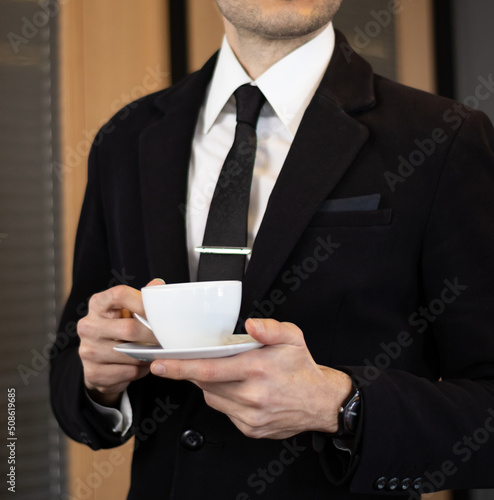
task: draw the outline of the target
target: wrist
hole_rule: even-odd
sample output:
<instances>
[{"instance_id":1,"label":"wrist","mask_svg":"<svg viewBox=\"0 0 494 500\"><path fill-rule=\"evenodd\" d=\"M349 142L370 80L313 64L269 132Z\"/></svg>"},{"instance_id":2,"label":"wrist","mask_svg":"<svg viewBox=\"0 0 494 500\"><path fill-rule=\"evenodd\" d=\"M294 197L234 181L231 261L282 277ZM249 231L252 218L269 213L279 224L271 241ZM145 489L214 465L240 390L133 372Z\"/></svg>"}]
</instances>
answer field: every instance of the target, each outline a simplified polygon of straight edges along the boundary
<instances>
[{"instance_id":1,"label":"wrist","mask_svg":"<svg viewBox=\"0 0 494 500\"><path fill-rule=\"evenodd\" d=\"M322 432L326 434L334 435L338 434L340 422L339 418L340 408L345 406L352 396L354 391L353 382L348 374L329 368L325 367L324 370L327 374L328 380L328 384L325 388L325 393L324 398L325 402L324 419L324 425L320 428L315 430Z\"/></svg>"},{"instance_id":2,"label":"wrist","mask_svg":"<svg viewBox=\"0 0 494 500\"><path fill-rule=\"evenodd\" d=\"M123 392L115 393L102 393L96 389L92 389L86 388L87 394L92 401L102 406L110 408L119 408L122 397Z\"/></svg>"},{"instance_id":3,"label":"wrist","mask_svg":"<svg viewBox=\"0 0 494 500\"><path fill-rule=\"evenodd\" d=\"M332 434L337 434L340 432L342 411L341 411L348 403L352 397L354 393L354 389L353 382L349 375L343 372L338 372L341 373L340 390L337 398L335 398L336 407L333 414L333 421Z\"/></svg>"}]
</instances>

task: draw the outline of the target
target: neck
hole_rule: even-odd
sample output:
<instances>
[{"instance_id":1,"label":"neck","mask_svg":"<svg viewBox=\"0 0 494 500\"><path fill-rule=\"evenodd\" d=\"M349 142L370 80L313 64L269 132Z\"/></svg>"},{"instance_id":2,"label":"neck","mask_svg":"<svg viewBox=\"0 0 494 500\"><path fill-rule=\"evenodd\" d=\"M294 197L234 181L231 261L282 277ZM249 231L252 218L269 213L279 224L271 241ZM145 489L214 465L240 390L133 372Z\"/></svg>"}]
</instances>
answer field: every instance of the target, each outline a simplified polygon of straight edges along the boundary
<instances>
[{"instance_id":1,"label":"neck","mask_svg":"<svg viewBox=\"0 0 494 500\"><path fill-rule=\"evenodd\" d=\"M314 32L304 36L291 39L269 39L263 38L249 31L235 28L231 23L224 19L226 37L232 49L240 63L251 78L255 80L277 62L296 49L314 38L326 28L325 26Z\"/></svg>"}]
</instances>

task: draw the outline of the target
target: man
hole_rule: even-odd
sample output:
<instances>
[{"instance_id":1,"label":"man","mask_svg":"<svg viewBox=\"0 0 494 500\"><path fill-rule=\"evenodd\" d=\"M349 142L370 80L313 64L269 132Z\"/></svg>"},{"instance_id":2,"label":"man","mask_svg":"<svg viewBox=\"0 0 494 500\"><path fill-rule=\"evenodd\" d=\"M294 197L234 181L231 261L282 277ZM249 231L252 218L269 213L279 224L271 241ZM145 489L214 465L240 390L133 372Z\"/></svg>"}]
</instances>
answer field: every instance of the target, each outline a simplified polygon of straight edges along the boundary
<instances>
[{"instance_id":1,"label":"man","mask_svg":"<svg viewBox=\"0 0 494 500\"><path fill-rule=\"evenodd\" d=\"M494 291L490 277L494 271L494 135L489 121L481 114L444 99L400 86L374 74L330 23L341 2L337 0L217 0L225 24L226 40L218 56L178 85L143 100L112 118L113 132L96 141L90 157L88 184L77 240L73 288L62 319L61 332L68 332L78 319L78 334L61 353L55 344L52 371L52 402L61 426L73 438L96 448L116 446L136 434L130 498L346 498L358 494L416 495L443 488L492 487L494 412ZM259 139L249 213L249 238L254 244L243 282L242 318L247 332L266 347L225 359L137 361L112 349L121 342L153 342L153 335L131 316L144 313L139 287L160 283L155 276L172 283L197 279L198 261L193 249L201 244L212 194L207 181L217 177L235 135L234 90L253 81L266 98L256 131ZM135 278L130 286L108 287L112 270L123 269ZM87 316L83 303L90 296Z\"/></svg>"}]
</instances>

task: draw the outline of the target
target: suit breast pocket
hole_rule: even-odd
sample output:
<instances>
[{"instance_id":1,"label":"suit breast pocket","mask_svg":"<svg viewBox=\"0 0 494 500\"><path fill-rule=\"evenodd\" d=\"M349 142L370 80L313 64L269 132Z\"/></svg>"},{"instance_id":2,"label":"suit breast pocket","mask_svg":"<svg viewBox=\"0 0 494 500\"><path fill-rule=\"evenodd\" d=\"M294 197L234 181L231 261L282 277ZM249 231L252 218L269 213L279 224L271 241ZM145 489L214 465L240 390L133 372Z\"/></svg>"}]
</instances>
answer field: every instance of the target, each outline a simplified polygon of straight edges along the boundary
<instances>
[{"instance_id":1,"label":"suit breast pocket","mask_svg":"<svg viewBox=\"0 0 494 500\"><path fill-rule=\"evenodd\" d=\"M393 213L391 208L366 211L352 211L330 212L318 212L311 220L308 227L364 227L387 226L391 225Z\"/></svg>"}]
</instances>

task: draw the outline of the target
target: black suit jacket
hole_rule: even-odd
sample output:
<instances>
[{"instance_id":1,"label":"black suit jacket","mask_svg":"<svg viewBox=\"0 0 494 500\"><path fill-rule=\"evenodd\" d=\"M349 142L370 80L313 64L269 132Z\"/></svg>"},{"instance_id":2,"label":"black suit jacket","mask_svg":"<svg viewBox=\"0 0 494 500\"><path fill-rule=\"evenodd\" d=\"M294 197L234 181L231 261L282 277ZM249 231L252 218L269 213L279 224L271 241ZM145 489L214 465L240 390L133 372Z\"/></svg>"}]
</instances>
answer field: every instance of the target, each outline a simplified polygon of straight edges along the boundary
<instances>
[{"instance_id":1,"label":"black suit jacket","mask_svg":"<svg viewBox=\"0 0 494 500\"><path fill-rule=\"evenodd\" d=\"M173 382L149 376L128 387L134 414L132 433L137 434L130 498L294 498L345 498L357 494L428 492L434 489L494 486L491 472L494 464L494 134L490 123L483 114L438 97L410 89L373 74L369 65L349 49L347 42L338 34L333 58L321 84L307 110L271 196L253 250L243 285L242 317L269 316L298 324L317 363L346 370L361 387L364 408L357 449L349 465L326 437L308 432L283 441L248 439L223 415L206 406L199 390L187 382ZM73 288L62 318L58 340L54 347L51 377L53 409L66 434L95 448L118 446L123 439L113 434L85 397L75 324L85 314L87 298L119 282L139 288L155 276L170 282L188 281L184 211L189 157L196 119L216 61L212 59L199 71L177 85L125 107L99 132L90 156L88 184L76 243ZM367 200L378 193L379 205L360 211L352 198Z\"/></svg>"}]
</instances>

